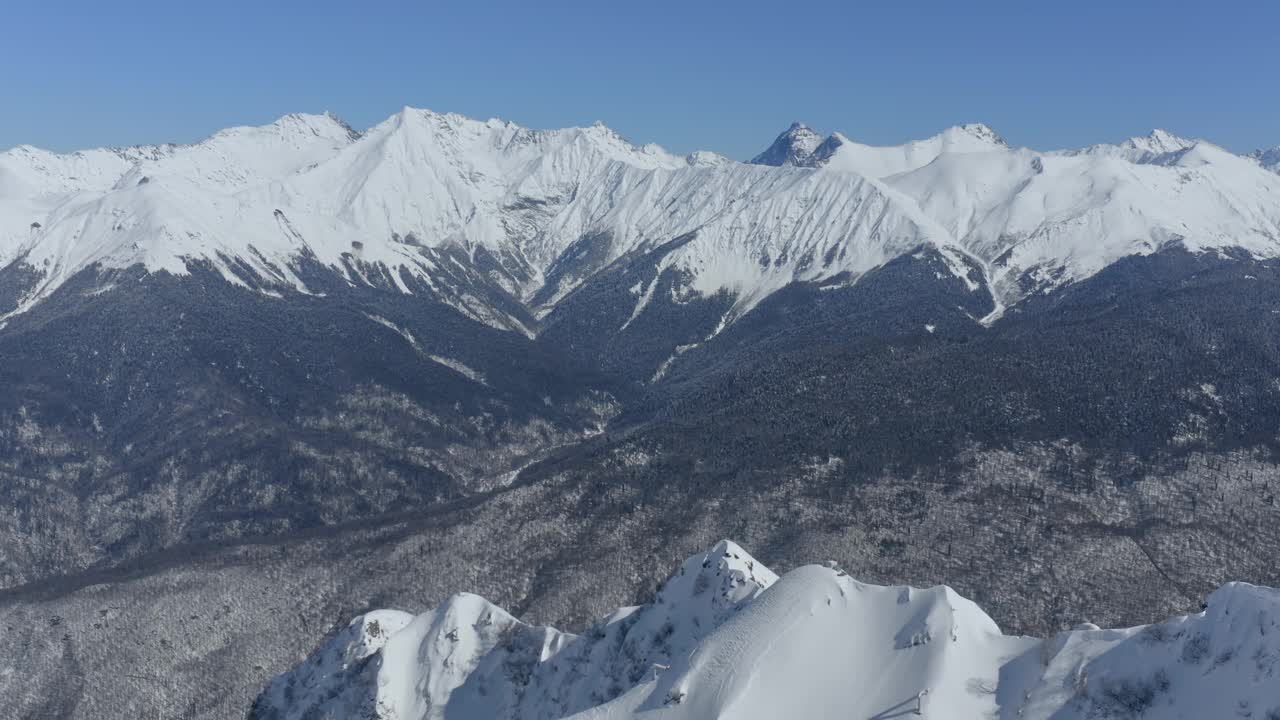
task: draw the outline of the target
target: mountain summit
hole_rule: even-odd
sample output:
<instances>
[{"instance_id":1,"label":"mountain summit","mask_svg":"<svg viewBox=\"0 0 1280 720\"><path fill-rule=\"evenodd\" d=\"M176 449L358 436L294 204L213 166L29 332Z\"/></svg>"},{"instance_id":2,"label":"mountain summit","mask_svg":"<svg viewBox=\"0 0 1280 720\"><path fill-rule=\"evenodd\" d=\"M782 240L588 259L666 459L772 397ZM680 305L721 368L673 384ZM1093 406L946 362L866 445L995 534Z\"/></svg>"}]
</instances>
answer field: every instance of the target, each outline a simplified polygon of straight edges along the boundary
<instances>
[{"instance_id":1,"label":"mountain summit","mask_svg":"<svg viewBox=\"0 0 1280 720\"><path fill-rule=\"evenodd\" d=\"M822 136L800 122L795 122L786 130L780 134L769 147L751 160L752 164L772 166L790 166L807 167L812 165L811 157L823 140Z\"/></svg>"}]
</instances>

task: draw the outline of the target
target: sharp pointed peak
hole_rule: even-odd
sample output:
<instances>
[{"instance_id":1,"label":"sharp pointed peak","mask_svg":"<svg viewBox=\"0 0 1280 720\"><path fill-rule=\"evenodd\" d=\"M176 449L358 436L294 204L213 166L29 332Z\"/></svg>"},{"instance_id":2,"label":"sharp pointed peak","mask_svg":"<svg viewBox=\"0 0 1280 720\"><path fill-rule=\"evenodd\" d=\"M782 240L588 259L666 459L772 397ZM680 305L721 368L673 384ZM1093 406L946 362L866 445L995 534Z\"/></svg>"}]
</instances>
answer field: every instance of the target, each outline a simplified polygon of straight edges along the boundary
<instances>
[{"instance_id":1,"label":"sharp pointed peak","mask_svg":"<svg viewBox=\"0 0 1280 720\"><path fill-rule=\"evenodd\" d=\"M822 136L803 123L796 121L778 135L767 149L756 156L749 162L753 164L777 166L789 165L796 166L806 166L814 150L823 142Z\"/></svg>"},{"instance_id":2,"label":"sharp pointed peak","mask_svg":"<svg viewBox=\"0 0 1280 720\"><path fill-rule=\"evenodd\" d=\"M1154 128L1146 134L1130 138L1127 142L1132 145L1142 145L1170 150L1180 149L1195 144L1197 140L1178 135L1162 128Z\"/></svg>"},{"instance_id":3,"label":"sharp pointed peak","mask_svg":"<svg viewBox=\"0 0 1280 720\"><path fill-rule=\"evenodd\" d=\"M780 133L779 137L790 136L821 136L812 126L800 121L795 121L790 124L786 130Z\"/></svg>"}]
</instances>

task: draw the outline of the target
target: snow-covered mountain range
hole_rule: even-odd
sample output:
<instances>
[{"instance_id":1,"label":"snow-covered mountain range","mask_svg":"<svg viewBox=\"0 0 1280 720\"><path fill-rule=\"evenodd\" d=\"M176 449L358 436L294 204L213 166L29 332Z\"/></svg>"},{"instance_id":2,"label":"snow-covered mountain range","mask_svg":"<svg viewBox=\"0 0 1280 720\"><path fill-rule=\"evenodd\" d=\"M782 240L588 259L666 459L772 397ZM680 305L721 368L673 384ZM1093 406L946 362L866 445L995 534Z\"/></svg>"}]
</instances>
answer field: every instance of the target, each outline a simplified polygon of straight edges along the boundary
<instances>
[{"instance_id":1,"label":"snow-covered mountain range","mask_svg":"<svg viewBox=\"0 0 1280 720\"><path fill-rule=\"evenodd\" d=\"M619 609L580 635L527 625L476 595L460 594L421 616L382 609L359 616L297 668L277 678L257 701L255 718L376 718L402 720L597 718L943 718L1271 718L1280 713L1280 591L1236 582L1209 594L1203 612L1145 626L1107 631L1086 623L1048 639L1006 636L978 606L944 586L927 589L876 586L858 582L834 566L805 566L778 577L732 542L723 541L707 553L689 558L646 605Z\"/></svg>"},{"instance_id":2,"label":"snow-covered mountain range","mask_svg":"<svg viewBox=\"0 0 1280 720\"><path fill-rule=\"evenodd\" d=\"M971 717L970 710L1060 716L1167 716L1171 697L1188 717L1268 716L1273 631L1258 618L1275 594L1234 584L1211 596L1206 613L1136 631L1081 630L1045 642L1000 636L984 613L1009 631L1046 636L1085 617L1117 627L1190 612L1229 578L1277 587L1280 426L1280 181L1273 151L1244 156L1159 131L1112 145L1048 152L1012 147L986 126L966 124L900 147L876 147L794 125L753 162L632 145L603 126L546 131L409 109L361 133L331 116L292 115L264 127L227 129L200 143L57 154L23 146L0 154L0 541L0 648L0 704L22 717L242 717L265 683L302 660L326 629L377 606L422 610L468 588L535 622L581 629L608 609L642 600L683 556L728 535L768 549L779 566L832 557L874 582L943 581L982 603L983 612L948 592L862 586L826 568L799 569L778 580L732 545L699 557L654 600L576 636L525 624L474 596L459 596L428 616L369 613L309 664L283 678L259 703L264 716L352 708L523 716L735 713L785 700L814 715Z\"/></svg>"},{"instance_id":3,"label":"snow-covered mountain range","mask_svg":"<svg viewBox=\"0 0 1280 720\"><path fill-rule=\"evenodd\" d=\"M730 323L775 290L793 282L846 282L922 246L936 247L965 282L991 289L999 310L1031 294L1090 276L1120 258L1180 243L1195 252L1234 246L1266 258L1280 254L1280 182L1271 152L1242 158L1212 144L1163 133L1072 151L1041 152L1009 146L986 125L964 125L900 147L873 147L794 125L750 164L703 152L680 157L655 146L634 146L603 125L547 131L408 108L361 134L331 115L289 115L268 126L227 129L199 143L56 154L24 146L0 154L0 267L22 267L29 279L4 315L29 309L83 269L136 266L182 274L198 261L216 268L228 281L269 292L312 292L301 266L316 262L355 283L387 282L405 293L428 292L472 317L504 329L537 332L475 290L477 282L501 288L540 317L602 266L692 233L692 240L664 254L659 263L679 278L679 296L731 295ZM638 291L636 314L649 298Z\"/></svg>"}]
</instances>

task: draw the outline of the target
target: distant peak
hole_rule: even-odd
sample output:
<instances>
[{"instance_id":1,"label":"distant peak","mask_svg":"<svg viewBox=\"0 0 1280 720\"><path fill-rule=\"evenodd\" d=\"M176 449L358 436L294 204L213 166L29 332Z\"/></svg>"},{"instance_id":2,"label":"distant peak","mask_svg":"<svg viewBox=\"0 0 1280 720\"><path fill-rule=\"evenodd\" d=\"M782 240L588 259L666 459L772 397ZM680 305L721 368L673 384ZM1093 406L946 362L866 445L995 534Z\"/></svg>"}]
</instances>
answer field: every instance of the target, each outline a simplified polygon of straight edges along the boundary
<instances>
[{"instance_id":1,"label":"distant peak","mask_svg":"<svg viewBox=\"0 0 1280 720\"><path fill-rule=\"evenodd\" d=\"M283 138L299 138L322 137L338 140L354 141L360 134L330 112L316 114L295 112L281 116L269 124L237 126L220 130L192 145L193 147L214 143L233 141L242 138L267 134Z\"/></svg>"},{"instance_id":2,"label":"distant peak","mask_svg":"<svg viewBox=\"0 0 1280 720\"><path fill-rule=\"evenodd\" d=\"M987 141L1000 146L1008 146L1007 142L995 131L988 125L981 123L970 123L959 126L961 130L979 139Z\"/></svg>"},{"instance_id":3,"label":"distant peak","mask_svg":"<svg viewBox=\"0 0 1280 720\"><path fill-rule=\"evenodd\" d=\"M782 135L793 138L807 138L811 137L818 138L822 137L807 125L800 122L793 122Z\"/></svg>"},{"instance_id":4,"label":"distant peak","mask_svg":"<svg viewBox=\"0 0 1280 720\"><path fill-rule=\"evenodd\" d=\"M594 143L613 148L625 148L629 151L644 154L651 154L664 152L660 147L652 143L642 147L634 144L616 130L600 120L596 120L590 126L576 129L583 137Z\"/></svg>"},{"instance_id":5,"label":"distant peak","mask_svg":"<svg viewBox=\"0 0 1280 720\"><path fill-rule=\"evenodd\" d=\"M427 109L416 108L406 105L389 119L395 122L402 124L425 119L438 117L440 115Z\"/></svg>"},{"instance_id":6,"label":"distant peak","mask_svg":"<svg viewBox=\"0 0 1280 720\"><path fill-rule=\"evenodd\" d=\"M442 113L424 108L415 108L407 105L385 121L396 127L408 128L417 127L440 129L454 129L464 122L477 122L463 116L450 113Z\"/></svg>"},{"instance_id":7,"label":"distant peak","mask_svg":"<svg viewBox=\"0 0 1280 720\"><path fill-rule=\"evenodd\" d=\"M1166 153L1184 149L1197 143L1193 140L1187 139L1160 128L1156 128L1145 135L1129 139L1128 144L1134 147L1154 153Z\"/></svg>"},{"instance_id":8,"label":"distant peak","mask_svg":"<svg viewBox=\"0 0 1280 720\"><path fill-rule=\"evenodd\" d=\"M594 134L614 139L625 140L619 133L601 120L596 120L586 129L590 131Z\"/></svg>"},{"instance_id":9,"label":"distant peak","mask_svg":"<svg viewBox=\"0 0 1280 720\"><path fill-rule=\"evenodd\" d=\"M308 129L312 132L317 132L322 129L336 128L345 132L354 140L360 134L335 114L326 110L319 114L299 113L288 113L277 120L272 124L280 129L291 127Z\"/></svg>"},{"instance_id":10,"label":"distant peak","mask_svg":"<svg viewBox=\"0 0 1280 720\"><path fill-rule=\"evenodd\" d=\"M793 122L787 129L778 135L769 147L750 161L752 164L776 166L809 166L812 154L823 142L823 137L801 122Z\"/></svg>"},{"instance_id":11,"label":"distant peak","mask_svg":"<svg viewBox=\"0 0 1280 720\"><path fill-rule=\"evenodd\" d=\"M298 112L292 112L282 116L275 122L278 124L292 122L309 122L313 120L324 118L328 118L328 114L322 114L318 115Z\"/></svg>"}]
</instances>

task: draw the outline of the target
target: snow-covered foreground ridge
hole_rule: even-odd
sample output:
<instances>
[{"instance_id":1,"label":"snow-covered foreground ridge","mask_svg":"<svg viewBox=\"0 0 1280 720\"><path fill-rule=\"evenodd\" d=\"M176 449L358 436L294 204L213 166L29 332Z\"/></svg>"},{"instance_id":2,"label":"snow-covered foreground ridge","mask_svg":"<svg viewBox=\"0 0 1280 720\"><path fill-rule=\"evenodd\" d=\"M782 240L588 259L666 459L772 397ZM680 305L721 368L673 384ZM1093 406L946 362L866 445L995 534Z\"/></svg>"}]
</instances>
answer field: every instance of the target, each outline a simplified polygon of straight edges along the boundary
<instances>
[{"instance_id":1,"label":"snow-covered foreground ridge","mask_svg":"<svg viewBox=\"0 0 1280 720\"><path fill-rule=\"evenodd\" d=\"M317 261L358 284L381 278L403 292L429 292L488 323L520 329L464 286L459 272L493 283L542 313L607 263L693 233L695 239L663 254L660 269L678 274L682 291L704 295L724 291L737 298L737 315L789 282L857 276L922 245L937 247L966 280L979 268L1001 303L1089 276L1119 258L1179 243L1197 251L1237 246L1258 255L1280 255L1280 179L1271 152L1239 157L1211 144L1162 133L1074 151L1043 152L1010 147L985 125L965 125L901 147L873 147L793 126L753 163L741 163L707 152L678 157L656 146L634 146L603 125L547 131L408 108L361 134L330 115L289 115L268 126L226 129L197 144L94 150L62 155L22 146L0 153L0 269L20 263L35 280L7 313L26 311L84 268L143 266L183 274L198 260L217 268L230 282L268 289L310 291L299 263Z\"/></svg>"},{"instance_id":2,"label":"snow-covered foreground ridge","mask_svg":"<svg viewBox=\"0 0 1280 720\"><path fill-rule=\"evenodd\" d=\"M359 617L299 667L275 679L257 702L255 718L381 718L389 720L523 718L906 718L1177 718L1280 717L1280 591L1233 582L1210 594L1203 612L1137 628L1105 631L1086 624L1046 640L1005 636L978 606L944 586L927 589L866 585L831 566L805 566L778 577L730 541L723 541L709 552L689 558L646 605L619 609L580 635L527 625L476 595L456 594L437 609L418 616L384 609Z\"/></svg>"}]
</instances>

